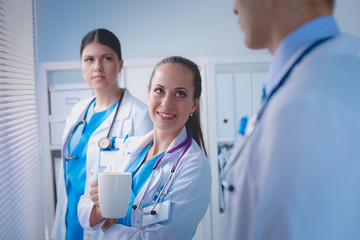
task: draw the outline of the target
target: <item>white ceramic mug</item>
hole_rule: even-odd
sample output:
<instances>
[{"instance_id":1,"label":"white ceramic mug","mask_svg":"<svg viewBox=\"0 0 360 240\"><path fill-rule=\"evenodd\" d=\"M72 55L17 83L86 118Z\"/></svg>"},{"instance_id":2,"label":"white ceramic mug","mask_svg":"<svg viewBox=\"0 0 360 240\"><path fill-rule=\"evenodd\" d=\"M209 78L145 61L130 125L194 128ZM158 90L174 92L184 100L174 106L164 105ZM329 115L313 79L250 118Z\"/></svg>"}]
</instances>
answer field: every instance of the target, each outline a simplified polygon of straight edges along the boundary
<instances>
[{"instance_id":1,"label":"white ceramic mug","mask_svg":"<svg viewBox=\"0 0 360 240\"><path fill-rule=\"evenodd\" d=\"M128 209L131 193L131 189L132 177L131 173L119 172L101 172L98 176L98 191L100 210L103 217L108 218L121 218L125 217Z\"/></svg>"}]
</instances>

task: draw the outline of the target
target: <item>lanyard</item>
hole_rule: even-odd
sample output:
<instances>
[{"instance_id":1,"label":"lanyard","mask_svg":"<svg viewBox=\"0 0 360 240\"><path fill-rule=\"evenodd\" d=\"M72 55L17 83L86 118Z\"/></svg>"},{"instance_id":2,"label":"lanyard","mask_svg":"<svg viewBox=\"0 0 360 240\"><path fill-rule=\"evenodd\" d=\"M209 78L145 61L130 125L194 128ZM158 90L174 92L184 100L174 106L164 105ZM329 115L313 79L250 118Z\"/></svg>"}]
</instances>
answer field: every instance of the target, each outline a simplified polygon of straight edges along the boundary
<instances>
[{"instance_id":1,"label":"lanyard","mask_svg":"<svg viewBox=\"0 0 360 240\"><path fill-rule=\"evenodd\" d=\"M178 145L166 152L157 160L153 168L153 171L150 177L150 179L147 185L138 205L133 204L132 209L133 209L137 211L143 215L155 215L158 213L154 210L164 190L167 186L172 177L175 170L181 159L186 152L190 146L192 142L192 138L193 136L192 132L190 132L188 138L182 142ZM160 191L153 206L150 211L144 212L138 209L138 206L141 206L141 204L152 180L155 171L161 162L162 158L164 157L166 153L172 153L179 149L183 147L184 145L185 147L181 155L174 166L172 167L170 175L166 181L164 185Z\"/></svg>"},{"instance_id":2,"label":"lanyard","mask_svg":"<svg viewBox=\"0 0 360 240\"><path fill-rule=\"evenodd\" d=\"M181 159L190 146L192 141L192 136L193 138L192 132L190 132L188 138L182 142L178 145L168 151L161 156L156 162L153 168L153 171L156 170L161 161L167 152L168 153L172 153L181 148L184 146L185 146L185 148L180 157L176 163L173 167L171 171L175 171L176 168Z\"/></svg>"},{"instance_id":3,"label":"lanyard","mask_svg":"<svg viewBox=\"0 0 360 240\"><path fill-rule=\"evenodd\" d=\"M284 75L279 82L273 89L270 93L268 97L265 98L265 102L260 110L253 118L248 128L245 133L245 138L243 143L240 147L237 152L234 152L231 161L227 164L222 172L221 177L223 186L229 190L229 191L233 191L234 189L233 185L229 183L225 180L225 176L228 174L229 170L234 164L239 157L246 145L255 128L259 122L269 103L271 99L286 82L289 78L289 76L296 65L300 63L305 56L307 55L318 46L333 37L326 37L314 42L297 58Z\"/></svg>"}]
</instances>

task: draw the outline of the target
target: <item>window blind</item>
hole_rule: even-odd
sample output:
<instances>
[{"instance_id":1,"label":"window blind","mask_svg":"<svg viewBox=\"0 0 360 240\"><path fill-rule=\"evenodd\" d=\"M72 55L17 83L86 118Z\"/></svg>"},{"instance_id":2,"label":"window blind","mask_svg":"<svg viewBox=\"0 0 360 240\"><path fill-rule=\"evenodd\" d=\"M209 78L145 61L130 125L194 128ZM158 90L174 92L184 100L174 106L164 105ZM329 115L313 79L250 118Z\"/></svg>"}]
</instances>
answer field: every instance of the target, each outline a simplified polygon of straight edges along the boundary
<instances>
[{"instance_id":1,"label":"window blind","mask_svg":"<svg viewBox=\"0 0 360 240\"><path fill-rule=\"evenodd\" d=\"M41 164L39 131L34 63L34 5L33 0L0 0L0 239L45 239L44 201Z\"/></svg>"}]
</instances>

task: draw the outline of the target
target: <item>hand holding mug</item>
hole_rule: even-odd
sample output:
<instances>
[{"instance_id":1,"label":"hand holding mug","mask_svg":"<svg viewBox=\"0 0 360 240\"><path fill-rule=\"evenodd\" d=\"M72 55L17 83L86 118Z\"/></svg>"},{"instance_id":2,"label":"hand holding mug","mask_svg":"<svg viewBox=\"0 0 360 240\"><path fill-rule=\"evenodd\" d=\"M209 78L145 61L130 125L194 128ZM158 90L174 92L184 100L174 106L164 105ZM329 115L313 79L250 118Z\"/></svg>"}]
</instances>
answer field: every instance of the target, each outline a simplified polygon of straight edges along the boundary
<instances>
[{"instance_id":1,"label":"hand holding mug","mask_svg":"<svg viewBox=\"0 0 360 240\"><path fill-rule=\"evenodd\" d=\"M95 206L99 208L100 207L99 205L98 188L98 179L97 179L93 181L90 186L91 186L90 195L91 200L94 202Z\"/></svg>"}]
</instances>

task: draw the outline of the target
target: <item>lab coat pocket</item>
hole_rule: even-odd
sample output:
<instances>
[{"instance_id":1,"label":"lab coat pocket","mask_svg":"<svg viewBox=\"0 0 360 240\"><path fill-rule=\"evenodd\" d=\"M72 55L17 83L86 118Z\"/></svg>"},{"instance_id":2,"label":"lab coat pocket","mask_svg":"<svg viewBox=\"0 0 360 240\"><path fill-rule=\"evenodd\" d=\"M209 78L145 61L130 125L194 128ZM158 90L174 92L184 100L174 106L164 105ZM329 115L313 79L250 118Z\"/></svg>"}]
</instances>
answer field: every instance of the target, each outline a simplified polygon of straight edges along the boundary
<instances>
[{"instance_id":1,"label":"lab coat pocket","mask_svg":"<svg viewBox=\"0 0 360 240\"><path fill-rule=\"evenodd\" d=\"M117 155L119 149L114 149L106 150L100 149L99 154L99 168L107 168L109 167L115 162Z\"/></svg>"},{"instance_id":2,"label":"lab coat pocket","mask_svg":"<svg viewBox=\"0 0 360 240\"><path fill-rule=\"evenodd\" d=\"M161 200L157 203L154 209L156 212L155 216L150 214L148 215L143 215L142 218L142 227L144 227L157 223L163 222L169 220L170 220L171 212L171 199L170 197ZM155 203L156 202L152 202L152 203L144 205L143 210L143 212L146 212L151 211Z\"/></svg>"},{"instance_id":3,"label":"lab coat pocket","mask_svg":"<svg viewBox=\"0 0 360 240\"><path fill-rule=\"evenodd\" d=\"M126 137L124 139L113 136L111 140L111 147L108 149L100 149L99 154L99 168L102 169L106 169L110 170L110 168L115 166L119 151L124 143L128 137L128 135L126 135Z\"/></svg>"}]
</instances>

